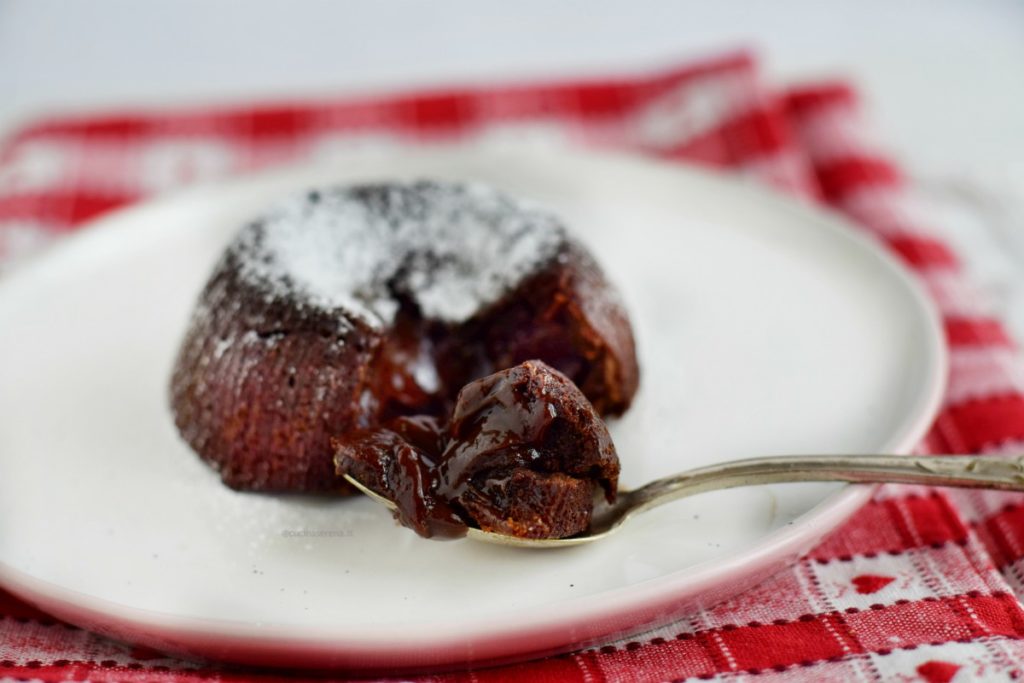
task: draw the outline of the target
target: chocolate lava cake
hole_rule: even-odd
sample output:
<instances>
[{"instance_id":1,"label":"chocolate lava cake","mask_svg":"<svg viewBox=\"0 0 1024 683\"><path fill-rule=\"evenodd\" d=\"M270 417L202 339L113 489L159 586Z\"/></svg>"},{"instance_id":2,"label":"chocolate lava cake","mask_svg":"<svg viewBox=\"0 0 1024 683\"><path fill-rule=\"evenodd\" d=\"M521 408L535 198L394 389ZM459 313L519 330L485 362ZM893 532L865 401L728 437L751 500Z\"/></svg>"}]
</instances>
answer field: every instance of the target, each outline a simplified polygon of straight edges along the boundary
<instances>
[{"instance_id":1,"label":"chocolate lava cake","mask_svg":"<svg viewBox=\"0 0 1024 683\"><path fill-rule=\"evenodd\" d=\"M183 439L235 489L273 492L349 492L349 487L336 471L330 439L380 429L381 440L403 431L457 429L458 419L448 425L468 399L465 385L529 360L539 359L572 381L600 415L619 415L629 406L638 386L638 367L630 323L619 297L589 253L553 215L481 185L424 181L324 188L289 199L242 229L227 248L201 294L174 368L170 390L174 419ZM504 483L512 491L541 479L526 468ZM601 465L598 482L612 492L616 473ZM462 495L460 505L468 511L473 501ZM486 509L473 519L488 519Z\"/></svg>"}]
</instances>

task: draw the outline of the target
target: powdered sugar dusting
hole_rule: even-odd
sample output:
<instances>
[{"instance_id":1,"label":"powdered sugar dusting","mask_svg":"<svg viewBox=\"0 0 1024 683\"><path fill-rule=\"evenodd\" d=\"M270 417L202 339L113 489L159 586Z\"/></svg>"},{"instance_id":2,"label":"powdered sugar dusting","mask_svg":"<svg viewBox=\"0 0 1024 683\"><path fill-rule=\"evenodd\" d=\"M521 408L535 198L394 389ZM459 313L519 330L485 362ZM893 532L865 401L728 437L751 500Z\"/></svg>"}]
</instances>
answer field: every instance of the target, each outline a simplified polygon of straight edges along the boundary
<instances>
[{"instance_id":1,"label":"powdered sugar dusting","mask_svg":"<svg viewBox=\"0 0 1024 683\"><path fill-rule=\"evenodd\" d=\"M514 200L484 185L421 181L416 183L336 187L305 193L281 203L264 218L244 228L229 250L238 261L241 276L271 297L293 297L303 304L329 309L344 309L373 326L387 325L394 319L400 297L414 302L425 317L454 323L463 322L554 256L567 235L560 221L549 213Z\"/></svg>"}]
</instances>

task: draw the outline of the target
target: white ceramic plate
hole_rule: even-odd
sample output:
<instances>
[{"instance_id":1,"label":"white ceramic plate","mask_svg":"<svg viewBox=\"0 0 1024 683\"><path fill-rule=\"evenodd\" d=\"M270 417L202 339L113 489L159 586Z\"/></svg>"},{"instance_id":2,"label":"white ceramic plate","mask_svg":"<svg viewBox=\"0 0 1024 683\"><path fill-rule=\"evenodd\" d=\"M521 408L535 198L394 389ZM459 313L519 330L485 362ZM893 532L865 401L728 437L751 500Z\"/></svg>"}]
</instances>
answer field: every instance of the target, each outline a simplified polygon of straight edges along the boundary
<instances>
[{"instance_id":1,"label":"white ceramic plate","mask_svg":"<svg viewBox=\"0 0 1024 683\"><path fill-rule=\"evenodd\" d=\"M426 541L395 525L385 511L366 499L336 500L245 494L227 490L178 438L167 408L168 373L193 302L221 248L242 221L282 194L317 183L430 176L481 180L549 205L567 219L621 287L635 324L643 370L642 389L630 414L613 425L625 486L721 459L776 453L907 451L923 433L936 409L946 370L937 318L907 275L876 247L831 216L742 183L691 169L618 157L439 149L344 157L330 167L293 170L195 190L110 215L0 285L0 582L60 617L104 632L171 651L257 664L365 668L438 666L539 654L646 627L744 588L784 565L834 527L866 499L869 489L803 484L713 493L652 511L601 544L558 551L527 551L474 543Z\"/></svg>"}]
</instances>

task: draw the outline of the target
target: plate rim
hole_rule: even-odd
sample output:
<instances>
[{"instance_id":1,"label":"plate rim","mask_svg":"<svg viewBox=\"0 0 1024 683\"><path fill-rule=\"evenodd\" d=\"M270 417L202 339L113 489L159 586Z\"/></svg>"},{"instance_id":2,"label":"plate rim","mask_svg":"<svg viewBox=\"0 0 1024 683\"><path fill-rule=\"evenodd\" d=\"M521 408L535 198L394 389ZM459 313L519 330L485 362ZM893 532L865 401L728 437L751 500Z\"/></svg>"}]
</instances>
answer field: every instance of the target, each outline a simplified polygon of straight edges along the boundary
<instances>
[{"instance_id":1,"label":"plate rim","mask_svg":"<svg viewBox=\"0 0 1024 683\"><path fill-rule=\"evenodd\" d=\"M526 637L539 642L547 635L589 625L589 632L553 647L555 651L595 638L623 632L620 622L641 622L630 617L692 594L695 586L729 583L792 560L838 526L869 499L877 486L849 485L830 495L788 525L767 533L750 546L663 576L602 592L599 597L583 596L559 601L557 612L536 607L515 609L499 622L480 617L452 622L418 622L412 626L378 624L331 626L268 624L184 616L134 607L83 593L33 577L0 560L0 587L69 622L88 623L94 629L104 621L115 621L120 638L128 631L137 632L130 639L145 642L137 633L155 632L187 634L191 641L206 638L232 640L236 646L268 642L328 648L336 655L345 649L356 658L381 656L401 660L411 649L434 648L453 652L473 641L513 643ZM888 452L908 454L926 433L940 407L948 373L949 358L938 309L916 277L883 246L844 217L823 207L813 206L738 178L733 174L677 161L649 159L620 152L598 152L581 150L489 149L465 144L437 145L346 152L326 162L287 165L177 190L105 214L84 225L37 256L8 269L0 285L0 293L18 287L27 274L44 272L54 263L97 241L110 240L133 223L134 215L163 210L184 201L195 201L238 186L280 181L284 178L319 175L367 156L512 156L521 161L556 160L675 173L748 198L773 210L793 212L828 229L874 257L903 285L916 305L925 328L930 370L917 397L916 414L908 415L902 433L895 429ZM533 656L538 648L519 653L506 646L507 654ZM445 662L467 661L443 656ZM643 628L653 628L657 622L648 621Z\"/></svg>"}]
</instances>

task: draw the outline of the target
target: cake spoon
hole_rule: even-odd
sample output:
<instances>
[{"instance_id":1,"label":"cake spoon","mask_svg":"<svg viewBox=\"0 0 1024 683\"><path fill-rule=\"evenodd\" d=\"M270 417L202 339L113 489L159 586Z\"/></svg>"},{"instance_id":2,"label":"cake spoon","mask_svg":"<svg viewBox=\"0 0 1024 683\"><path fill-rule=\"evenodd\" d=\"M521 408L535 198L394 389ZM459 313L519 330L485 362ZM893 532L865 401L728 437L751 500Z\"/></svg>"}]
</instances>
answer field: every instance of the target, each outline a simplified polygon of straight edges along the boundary
<instances>
[{"instance_id":1,"label":"cake spoon","mask_svg":"<svg viewBox=\"0 0 1024 683\"><path fill-rule=\"evenodd\" d=\"M800 455L796 456L772 456L730 461L694 469L652 481L634 490L619 489L615 503L598 502L595 506L590 526L585 532L568 538L546 539L519 538L469 527L467 537L474 540L505 545L535 548L555 548L579 545L603 539L620 529L627 520L642 512L678 499L710 491L763 484L806 482L893 483L949 487L989 489L1024 492L1024 457L944 455L937 456L859 455ZM348 475L344 475L347 480L372 499L394 510L395 504Z\"/></svg>"}]
</instances>

